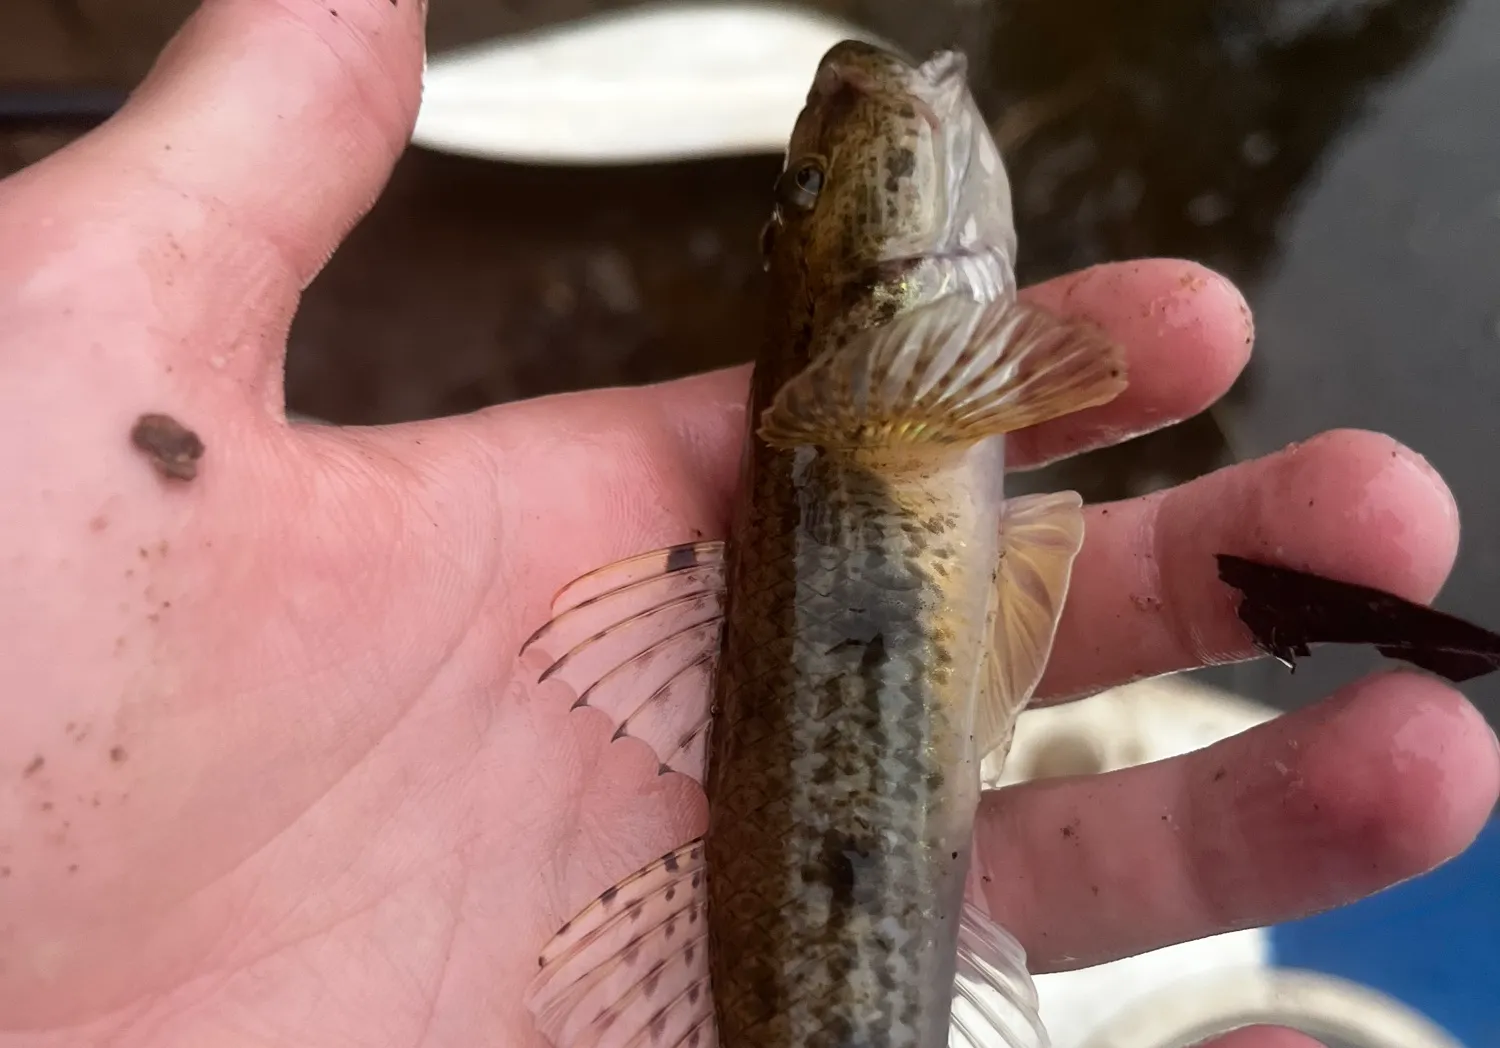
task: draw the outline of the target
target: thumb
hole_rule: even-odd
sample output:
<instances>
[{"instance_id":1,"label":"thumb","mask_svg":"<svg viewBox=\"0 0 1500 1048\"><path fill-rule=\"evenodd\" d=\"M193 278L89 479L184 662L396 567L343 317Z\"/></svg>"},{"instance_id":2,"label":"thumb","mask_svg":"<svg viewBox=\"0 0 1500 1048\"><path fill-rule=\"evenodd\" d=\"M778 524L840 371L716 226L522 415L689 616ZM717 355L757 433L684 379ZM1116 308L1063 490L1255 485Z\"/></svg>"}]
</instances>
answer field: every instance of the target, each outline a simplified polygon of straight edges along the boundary
<instances>
[{"instance_id":1,"label":"thumb","mask_svg":"<svg viewBox=\"0 0 1500 1048\"><path fill-rule=\"evenodd\" d=\"M151 354L185 381L204 387L275 383L272 399L278 402L283 338L299 294L376 198L410 135L422 90L424 4L414 0L207 0L181 29L122 111L91 134L0 186L0 240L15 248L0 269L35 288L57 286L59 296L77 296L76 280L38 281L38 262L60 275L109 276L89 283L92 316L140 313L142 301L153 306L152 326L170 337L151 340ZM121 344L122 354L144 346Z\"/></svg>"}]
</instances>

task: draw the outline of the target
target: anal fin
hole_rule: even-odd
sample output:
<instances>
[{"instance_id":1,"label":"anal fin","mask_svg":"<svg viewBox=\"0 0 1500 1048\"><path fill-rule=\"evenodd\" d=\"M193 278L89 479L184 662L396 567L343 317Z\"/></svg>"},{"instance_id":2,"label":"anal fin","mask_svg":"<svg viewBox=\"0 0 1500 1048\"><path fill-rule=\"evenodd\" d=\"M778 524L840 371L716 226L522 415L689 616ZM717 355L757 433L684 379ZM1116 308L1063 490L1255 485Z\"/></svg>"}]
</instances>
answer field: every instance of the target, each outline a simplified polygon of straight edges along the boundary
<instances>
[{"instance_id":1,"label":"anal fin","mask_svg":"<svg viewBox=\"0 0 1500 1048\"><path fill-rule=\"evenodd\" d=\"M983 303L961 294L950 294L865 332L815 360L783 386L761 417L759 435L778 448L808 445L846 449L895 445L960 444L1010 432L1112 400L1125 388L1124 352L1094 325L1062 318L1011 296Z\"/></svg>"},{"instance_id":2,"label":"anal fin","mask_svg":"<svg viewBox=\"0 0 1500 1048\"><path fill-rule=\"evenodd\" d=\"M1039 1001L1021 945L973 904L966 901L961 918L949 1048L1050 1048L1050 1040L1039 1016Z\"/></svg>"},{"instance_id":3,"label":"anal fin","mask_svg":"<svg viewBox=\"0 0 1500 1048\"><path fill-rule=\"evenodd\" d=\"M1072 568L1084 539L1082 500L1078 494L1072 491L1019 497L1006 502L1002 523L1002 554L996 586L996 617L988 665L988 682L977 709L975 733L981 764L981 780L987 784L997 781L1019 715L1030 700L1046 669L1070 584Z\"/></svg>"},{"instance_id":4,"label":"anal fin","mask_svg":"<svg viewBox=\"0 0 1500 1048\"><path fill-rule=\"evenodd\" d=\"M575 697L574 706L589 706L605 714L616 727L616 738L636 738L651 748L663 770L674 770L702 782L712 685L722 631L724 590L724 543L702 541L639 554L592 571L564 587L553 601L551 618L526 641L520 652L544 651L550 660L534 683L555 680L568 685Z\"/></svg>"}]
</instances>

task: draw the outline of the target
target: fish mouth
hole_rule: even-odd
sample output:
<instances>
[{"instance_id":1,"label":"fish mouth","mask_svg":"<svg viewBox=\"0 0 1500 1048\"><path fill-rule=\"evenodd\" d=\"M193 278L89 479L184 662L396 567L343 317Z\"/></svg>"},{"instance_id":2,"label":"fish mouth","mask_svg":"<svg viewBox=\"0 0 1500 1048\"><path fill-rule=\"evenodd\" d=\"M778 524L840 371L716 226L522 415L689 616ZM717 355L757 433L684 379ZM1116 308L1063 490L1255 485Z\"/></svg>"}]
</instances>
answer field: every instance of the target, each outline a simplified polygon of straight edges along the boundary
<instances>
[{"instance_id":1,"label":"fish mouth","mask_svg":"<svg viewBox=\"0 0 1500 1048\"><path fill-rule=\"evenodd\" d=\"M811 94L826 96L847 88L870 92L879 91L883 86L878 79L881 71L902 74L902 78L931 112L931 119L942 120L951 115L961 103L967 87L968 60L961 51L950 49L936 51L920 64L908 53L890 46L877 45L863 40L849 39L836 44L824 55Z\"/></svg>"},{"instance_id":2,"label":"fish mouth","mask_svg":"<svg viewBox=\"0 0 1500 1048\"><path fill-rule=\"evenodd\" d=\"M952 91L956 85L967 84L968 64L966 56L958 50L942 50L934 53L916 69L917 74L927 81L936 90L942 92Z\"/></svg>"}]
</instances>

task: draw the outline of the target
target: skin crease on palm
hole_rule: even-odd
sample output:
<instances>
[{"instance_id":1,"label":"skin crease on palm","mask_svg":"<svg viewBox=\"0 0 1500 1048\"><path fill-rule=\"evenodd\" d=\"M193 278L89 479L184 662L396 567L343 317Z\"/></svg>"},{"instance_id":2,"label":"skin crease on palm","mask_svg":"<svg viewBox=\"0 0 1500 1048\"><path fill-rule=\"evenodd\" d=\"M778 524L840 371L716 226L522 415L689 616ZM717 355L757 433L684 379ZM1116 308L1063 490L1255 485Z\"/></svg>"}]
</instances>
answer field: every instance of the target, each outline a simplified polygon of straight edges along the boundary
<instances>
[{"instance_id":1,"label":"skin crease on palm","mask_svg":"<svg viewBox=\"0 0 1500 1048\"><path fill-rule=\"evenodd\" d=\"M625 555L723 530L743 428L744 368L652 387L548 398L427 423L358 430L288 427L280 408L283 341L299 293L379 192L415 118L422 59L422 14L415 0L208 0L118 119L0 186L0 535L7 585L0 592L0 782L0 1046L528 1046L538 1043L519 998L542 942L589 897L693 833L705 817L702 793L587 713L568 714L568 697L511 683L516 649L569 578ZM977 829L990 910L1020 936L1038 972L1074 967L1344 903L1423 871L1463 850L1491 810L1500 774L1495 738L1457 691L1404 672L1358 681L1323 703L1186 757L1099 777L1041 782L988 796ZM1417 455L1378 435L1346 430L1133 502L1095 507L1042 700L1072 698L1125 680L1251 654L1210 554L1235 551L1431 599L1454 560L1459 520L1447 488ZM1132 388L1116 403L1024 433L1011 444L1019 465L1035 464L1169 424L1211 404L1244 365L1252 338L1246 306L1226 281L1189 263L1154 261L1100 267L1029 291L1036 300L1107 325L1129 350ZM163 410L201 433L208 449L191 484L163 482L126 437L136 416ZM1301 1034L1257 1028L1221 1040L1220 1048L1306 1048Z\"/></svg>"}]
</instances>

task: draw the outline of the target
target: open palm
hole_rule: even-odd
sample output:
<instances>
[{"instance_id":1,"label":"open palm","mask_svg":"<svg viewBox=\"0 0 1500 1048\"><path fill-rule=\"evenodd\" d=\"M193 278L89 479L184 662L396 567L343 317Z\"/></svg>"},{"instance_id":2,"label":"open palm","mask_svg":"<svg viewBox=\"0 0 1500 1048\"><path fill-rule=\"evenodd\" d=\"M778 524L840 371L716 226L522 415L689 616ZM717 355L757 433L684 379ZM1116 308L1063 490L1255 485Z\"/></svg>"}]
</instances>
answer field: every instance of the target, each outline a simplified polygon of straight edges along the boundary
<instances>
[{"instance_id":1,"label":"open palm","mask_svg":"<svg viewBox=\"0 0 1500 1048\"><path fill-rule=\"evenodd\" d=\"M419 91L423 31L415 0L209 0L116 121L0 186L0 543L6 566L0 616L0 1045L304 1046L529 1045L536 1039L520 997L541 943L590 896L699 828L702 792L631 742L610 744L611 725L515 678L516 650L572 576L633 552L722 532L743 430L743 369L656 387L552 398L429 423L366 430L288 426L281 414L281 351L297 294L378 191L409 130ZM1323 704L1191 756L1113 775L1033 784L989 796L978 829L994 911L1021 936L1038 970L1072 967L1341 903L1432 866L1465 847L1494 803L1500 762L1483 720L1450 688L1404 673L1363 681ZM1250 654L1210 555L1221 550L1261 555L1429 599L1452 563L1459 525L1445 486L1416 456L1382 437L1346 431L1140 501L1096 508L1043 697L1056 701L1130 679ZM1130 349L1133 387L1118 403L1023 434L1012 445L1021 465L1113 442L1201 410L1228 386L1248 354L1250 326L1239 296L1219 278L1181 262L1104 267L1034 290L1041 300L1108 325ZM143 413L165 412L200 434L207 448L192 481L161 478L127 435ZM1246 1048L1301 1040L1254 1030L1232 1040Z\"/></svg>"}]
</instances>

